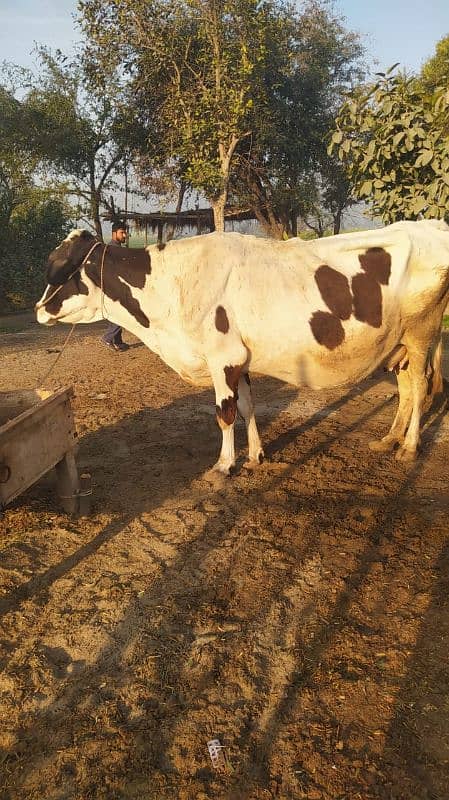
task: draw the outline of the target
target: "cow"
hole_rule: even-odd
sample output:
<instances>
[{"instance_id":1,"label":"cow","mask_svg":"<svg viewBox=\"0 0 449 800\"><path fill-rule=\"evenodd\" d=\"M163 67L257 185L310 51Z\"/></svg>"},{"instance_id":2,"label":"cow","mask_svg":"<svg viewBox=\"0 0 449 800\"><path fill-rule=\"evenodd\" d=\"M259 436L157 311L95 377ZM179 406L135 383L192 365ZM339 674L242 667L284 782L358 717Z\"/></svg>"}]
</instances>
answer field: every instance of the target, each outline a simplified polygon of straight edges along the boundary
<instances>
[{"instance_id":1,"label":"cow","mask_svg":"<svg viewBox=\"0 0 449 800\"><path fill-rule=\"evenodd\" d=\"M236 233L212 233L143 249L109 248L85 230L75 230L48 256L47 287L36 307L38 321L48 326L58 322L87 323L107 318L132 332L187 382L199 386L214 385L216 401L216 418L223 435L220 455L211 472L230 475L235 465L234 426L237 410L246 422L249 451L248 468L263 462L264 455L254 414L249 375L250 369L295 385L318 389L359 382L383 364L397 373L399 400L397 412L388 434L368 445L375 451L397 450L395 458L404 461L414 460L419 443L420 417L434 395L442 389L441 360L441 322L449 294L449 228L444 222L434 221L404 221L382 228L307 241L297 238L282 242Z\"/></svg>"}]
</instances>

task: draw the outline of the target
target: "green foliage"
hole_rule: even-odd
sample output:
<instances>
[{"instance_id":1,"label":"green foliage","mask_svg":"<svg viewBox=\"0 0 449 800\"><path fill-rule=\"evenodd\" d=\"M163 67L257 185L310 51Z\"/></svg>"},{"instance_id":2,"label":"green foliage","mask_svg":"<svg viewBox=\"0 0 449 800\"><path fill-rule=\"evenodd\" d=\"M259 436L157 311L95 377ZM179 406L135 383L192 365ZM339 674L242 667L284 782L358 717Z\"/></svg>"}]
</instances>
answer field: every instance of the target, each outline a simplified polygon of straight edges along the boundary
<instances>
[{"instance_id":1,"label":"green foliage","mask_svg":"<svg viewBox=\"0 0 449 800\"><path fill-rule=\"evenodd\" d=\"M98 87L104 84L104 74L114 70L127 80L128 111L133 123L130 127L130 148L146 186L151 184L150 175L173 177L208 196L217 212L230 190L236 203L252 206L268 230L282 236L296 219L307 182L314 184L321 203L342 196L341 188L349 186L337 161L326 156L325 141L344 88L360 78L362 48L358 37L346 29L325 0L306 0L299 13L289 0L97 0L80 0L79 6L90 59L100 67L96 72ZM335 212L338 217L351 199L348 191Z\"/></svg>"},{"instance_id":2,"label":"green foliage","mask_svg":"<svg viewBox=\"0 0 449 800\"><path fill-rule=\"evenodd\" d=\"M46 185L39 170L40 158L36 153L29 150L29 118L24 106L5 85L0 85L0 222L2 233L2 242L0 252L0 308L4 310L31 304L41 292L43 281L43 267L49 252L63 237L69 228L68 213L62 200L55 198L54 189Z\"/></svg>"},{"instance_id":3,"label":"green foliage","mask_svg":"<svg viewBox=\"0 0 449 800\"><path fill-rule=\"evenodd\" d=\"M113 71L99 72L93 55L87 48L79 50L74 59L69 60L58 50L55 54L41 47L38 51L40 69L37 77L20 68L16 68L16 81L25 92L20 108L21 120L15 123L23 132L23 146L37 161L46 179L62 185L78 203L78 217L86 217L93 222L97 232L101 237L100 205L114 211L110 201L111 194L117 187L113 172L126 160L128 152L127 132L131 123L120 86Z\"/></svg>"},{"instance_id":4,"label":"green foliage","mask_svg":"<svg viewBox=\"0 0 449 800\"><path fill-rule=\"evenodd\" d=\"M147 134L146 146L154 165L163 168L177 163L180 178L212 199L226 195L233 157L238 143L249 134L252 110L255 103L265 103L266 89L264 82L266 51L266 32L272 6L285 5L279 2L261 3L257 0L127 0L83 0L80 4L85 32L98 59L118 61L129 78L129 98L135 118Z\"/></svg>"},{"instance_id":5,"label":"green foliage","mask_svg":"<svg viewBox=\"0 0 449 800\"><path fill-rule=\"evenodd\" d=\"M343 106L336 120L336 129L332 136L328 152L336 153L346 167L357 197L371 202L374 213L387 223L402 219L443 218L449 213L449 93L446 87L428 92L416 78L397 74L393 66L386 74L380 74L380 80L366 91L355 92Z\"/></svg>"},{"instance_id":6,"label":"green foliage","mask_svg":"<svg viewBox=\"0 0 449 800\"><path fill-rule=\"evenodd\" d=\"M43 291L45 273L44 269L49 252L59 243L73 226L73 222L68 218L67 211L61 202L53 198L49 198L43 190L35 189L34 193L29 195L28 202L16 207L7 227L2 231L2 249L0 257L0 303L4 310L32 306Z\"/></svg>"},{"instance_id":7,"label":"green foliage","mask_svg":"<svg viewBox=\"0 0 449 800\"><path fill-rule=\"evenodd\" d=\"M267 57L264 80L270 90L267 94L267 106L254 104L250 140L242 142L239 195L256 208L259 220L270 233L278 236L294 233L297 215L319 230L330 222L335 226L344 208L351 204L352 200L349 184L337 160L326 154L326 142L344 91L363 75L361 60L363 52L358 36L345 28L326 3L312 1L302 5L300 14L291 9L276 18L267 32Z\"/></svg>"},{"instance_id":8,"label":"green foliage","mask_svg":"<svg viewBox=\"0 0 449 800\"><path fill-rule=\"evenodd\" d=\"M419 79L423 86L427 91L431 91L439 87L449 86L449 35L445 35L437 44L435 53L423 66L420 74Z\"/></svg>"}]
</instances>

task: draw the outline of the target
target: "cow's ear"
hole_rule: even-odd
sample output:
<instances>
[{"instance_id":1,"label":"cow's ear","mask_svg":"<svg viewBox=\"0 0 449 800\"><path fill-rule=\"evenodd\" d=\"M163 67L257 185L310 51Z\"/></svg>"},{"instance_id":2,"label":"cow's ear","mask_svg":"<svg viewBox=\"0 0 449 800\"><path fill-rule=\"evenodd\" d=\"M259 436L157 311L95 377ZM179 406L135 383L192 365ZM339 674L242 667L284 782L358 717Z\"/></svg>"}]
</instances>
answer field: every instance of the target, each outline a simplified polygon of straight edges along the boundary
<instances>
[{"instance_id":1,"label":"cow's ear","mask_svg":"<svg viewBox=\"0 0 449 800\"><path fill-rule=\"evenodd\" d=\"M66 239L54 250L49 255L47 266L47 282L51 285L60 285L64 284L71 274L79 267L95 241L95 237L89 231L81 230L76 237Z\"/></svg>"}]
</instances>

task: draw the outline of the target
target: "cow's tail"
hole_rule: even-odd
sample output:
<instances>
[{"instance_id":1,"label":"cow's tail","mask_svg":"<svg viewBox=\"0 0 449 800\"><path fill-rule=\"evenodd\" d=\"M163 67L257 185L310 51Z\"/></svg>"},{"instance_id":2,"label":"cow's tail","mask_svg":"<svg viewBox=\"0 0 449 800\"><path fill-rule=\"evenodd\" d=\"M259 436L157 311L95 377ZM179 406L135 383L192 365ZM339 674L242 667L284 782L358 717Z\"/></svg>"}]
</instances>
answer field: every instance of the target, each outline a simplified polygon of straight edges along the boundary
<instances>
[{"instance_id":1,"label":"cow's tail","mask_svg":"<svg viewBox=\"0 0 449 800\"><path fill-rule=\"evenodd\" d=\"M444 392L444 385L442 368L443 356L443 348L442 335L440 331L439 336L434 343L429 354L429 360L426 373L428 384L426 407L430 407L435 396Z\"/></svg>"}]
</instances>

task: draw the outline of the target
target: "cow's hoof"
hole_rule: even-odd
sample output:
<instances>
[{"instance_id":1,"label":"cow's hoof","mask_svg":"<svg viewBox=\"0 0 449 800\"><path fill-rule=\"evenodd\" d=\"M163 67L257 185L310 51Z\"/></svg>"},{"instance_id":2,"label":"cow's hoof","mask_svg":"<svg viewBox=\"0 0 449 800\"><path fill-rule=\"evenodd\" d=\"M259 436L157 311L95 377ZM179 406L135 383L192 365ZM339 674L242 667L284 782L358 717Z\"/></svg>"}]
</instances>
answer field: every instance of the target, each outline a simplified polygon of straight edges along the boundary
<instances>
[{"instance_id":1,"label":"cow's hoof","mask_svg":"<svg viewBox=\"0 0 449 800\"><path fill-rule=\"evenodd\" d=\"M207 482L212 485L214 489L221 489L226 485L227 481L231 474L231 468L224 469L224 468L215 466L207 471L203 475L203 479Z\"/></svg>"},{"instance_id":2,"label":"cow's hoof","mask_svg":"<svg viewBox=\"0 0 449 800\"><path fill-rule=\"evenodd\" d=\"M261 465L264 461L265 456L262 450L257 454L256 458L250 458L243 463L243 468L247 470L251 471L255 469Z\"/></svg>"},{"instance_id":3,"label":"cow's hoof","mask_svg":"<svg viewBox=\"0 0 449 800\"><path fill-rule=\"evenodd\" d=\"M417 453L416 450L410 450L400 447L396 453L396 460L400 461L404 463L411 463L415 461L417 457Z\"/></svg>"},{"instance_id":4,"label":"cow's hoof","mask_svg":"<svg viewBox=\"0 0 449 800\"><path fill-rule=\"evenodd\" d=\"M248 460L244 462L242 466L244 470L251 471L255 470L259 466L259 462L253 459L248 459Z\"/></svg>"},{"instance_id":5,"label":"cow's hoof","mask_svg":"<svg viewBox=\"0 0 449 800\"><path fill-rule=\"evenodd\" d=\"M396 444L396 440L384 439L378 440L373 440L368 443L368 446L371 451L384 453L385 452L389 452L393 450Z\"/></svg>"}]
</instances>

